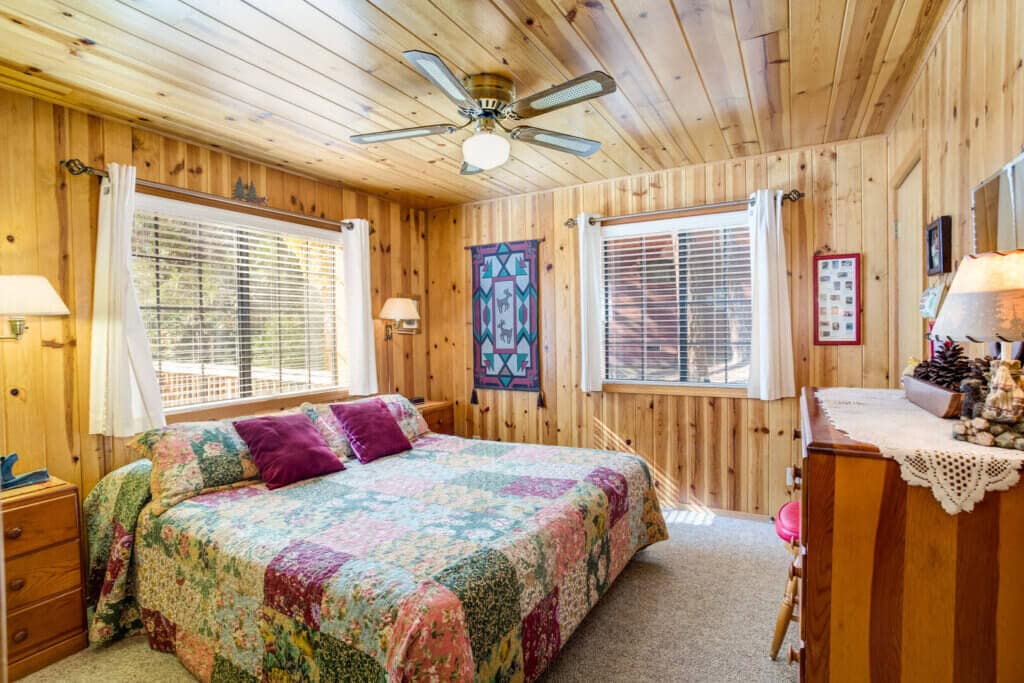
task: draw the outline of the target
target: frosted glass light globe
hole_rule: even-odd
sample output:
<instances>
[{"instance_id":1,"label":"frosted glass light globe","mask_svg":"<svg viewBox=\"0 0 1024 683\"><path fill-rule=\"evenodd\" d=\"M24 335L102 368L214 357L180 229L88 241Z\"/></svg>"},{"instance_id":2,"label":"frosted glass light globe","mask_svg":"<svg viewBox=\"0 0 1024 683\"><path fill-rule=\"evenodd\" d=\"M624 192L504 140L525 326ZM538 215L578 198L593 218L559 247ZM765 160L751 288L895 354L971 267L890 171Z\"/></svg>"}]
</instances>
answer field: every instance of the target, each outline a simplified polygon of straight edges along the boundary
<instances>
[{"instance_id":1,"label":"frosted glass light globe","mask_svg":"<svg viewBox=\"0 0 1024 683\"><path fill-rule=\"evenodd\" d=\"M501 165L508 160L510 152L510 142L504 137L495 133L481 132L466 139L462 146L464 160L469 164L485 170L492 169Z\"/></svg>"}]
</instances>

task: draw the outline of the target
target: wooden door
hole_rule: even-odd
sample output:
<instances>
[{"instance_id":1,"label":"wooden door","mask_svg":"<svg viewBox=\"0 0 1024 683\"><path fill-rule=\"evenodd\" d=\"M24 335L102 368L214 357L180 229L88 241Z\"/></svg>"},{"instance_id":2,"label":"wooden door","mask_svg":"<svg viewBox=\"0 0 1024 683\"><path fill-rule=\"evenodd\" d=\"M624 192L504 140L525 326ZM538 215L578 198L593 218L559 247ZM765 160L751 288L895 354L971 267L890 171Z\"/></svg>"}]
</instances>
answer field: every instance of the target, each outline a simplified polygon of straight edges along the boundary
<instances>
[{"instance_id":1,"label":"wooden door","mask_svg":"<svg viewBox=\"0 0 1024 683\"><path fill-rule=\"evenodd\" d=\"M923 166L919 161L904 177L895 190L895 206L896 224L895 228L897 320L897 341L895 363L892 376L896 381L911 355L924 360L927 342L925 322L919 311L919 302L926 283L924 260Z\"/></svg>"}]
</instances>

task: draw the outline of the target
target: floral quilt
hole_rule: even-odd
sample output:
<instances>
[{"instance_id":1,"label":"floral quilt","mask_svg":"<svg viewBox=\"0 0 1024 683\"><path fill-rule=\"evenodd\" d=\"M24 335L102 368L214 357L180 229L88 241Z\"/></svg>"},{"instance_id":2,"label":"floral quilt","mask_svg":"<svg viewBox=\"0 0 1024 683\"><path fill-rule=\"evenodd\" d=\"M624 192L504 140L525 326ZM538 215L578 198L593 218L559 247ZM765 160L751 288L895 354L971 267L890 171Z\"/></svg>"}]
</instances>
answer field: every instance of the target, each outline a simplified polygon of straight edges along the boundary
<instances>
[{"instance_id":1,"label":"floral quilt","mask_svg":"<svg viewBox=\"0 0 1024 683\"><path fill-rule=\"evenodd\" d=\"M108 552L109 564L91 566L94 610L90 631L94 643L116 638L141 623L153 648L174 653L200 681L406 681L535 680L638 549L668 537L646 464L634 455L597 450L492 442L429 434L414 440L414 450L273 491L253 481L187 499L158 516L136 508L137 524L128 519L140 496L105 492L90 521L91 558Z\"/></svg>"}]
</instances>

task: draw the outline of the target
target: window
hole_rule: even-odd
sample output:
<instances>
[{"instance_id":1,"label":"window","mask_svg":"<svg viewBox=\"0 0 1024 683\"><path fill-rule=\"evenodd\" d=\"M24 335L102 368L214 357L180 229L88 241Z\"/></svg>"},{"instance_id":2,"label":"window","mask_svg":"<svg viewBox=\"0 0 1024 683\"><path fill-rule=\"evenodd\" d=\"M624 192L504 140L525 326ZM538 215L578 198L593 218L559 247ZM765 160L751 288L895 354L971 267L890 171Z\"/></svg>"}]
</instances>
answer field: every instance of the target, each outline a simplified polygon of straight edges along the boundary
<instances>
[{"instance_id":1,"label":"window","mask_svg":"<svg viewBox=\"0 0 1024 683\"><path fill-rule=\"evenodd\" d=\"M749 377L751 322L751 283L749 233L746 210L606 227L602 229L605 298L604 343L605 382L612 383L648 383L686 385L745 386Z\"/></svg>"},{"instance_id":2,"label":"window","mask_svg":"<svg viewBox=\"0 0 1024 683\"><path fill-rule=\"evenodd\" d=\"M132 242L133 277L160 384L164 407L170 409L337 388L347 384L348 368L340 346L344 331L340 235L278 220L152 196L138 194Z\"/></svg>"}]
</instances>

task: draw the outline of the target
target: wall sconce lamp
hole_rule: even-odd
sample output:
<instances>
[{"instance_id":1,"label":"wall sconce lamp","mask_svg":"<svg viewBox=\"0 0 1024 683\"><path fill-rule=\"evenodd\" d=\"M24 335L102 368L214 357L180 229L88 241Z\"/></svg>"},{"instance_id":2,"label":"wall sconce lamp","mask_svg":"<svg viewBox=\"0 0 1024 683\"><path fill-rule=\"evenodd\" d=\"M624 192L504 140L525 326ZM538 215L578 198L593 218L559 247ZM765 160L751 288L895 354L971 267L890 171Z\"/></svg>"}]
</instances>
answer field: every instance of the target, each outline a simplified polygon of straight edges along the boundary
<instances>
[{"instance_id":1,"label":"wall sconce lamp","mask_svg":"<svg viewBox=\"0 0 1024 683\"><path fill-rule=\"evenodd\" d=\"M378 316L381 320L392 321L385 326L385 341L391 341L395 332L402 334L416 334L416 325L403 325L407 321L420 321L417 302L409 298L392 298L387 299Z\"/></svg>"},{"instance_id":2,"label":"wall sconce lamp","mask_svg":"<svg viewBox=\"0 0 1024 683\"><path fill-rule=\"evenodd\" d=\"M25 316L65 316L71 314L46 277L38 275L0 275L0 316L7 316L11 335L0 336L0 340L19 340L28 328L25 322Z\"/></svg>"}]
</instances>

